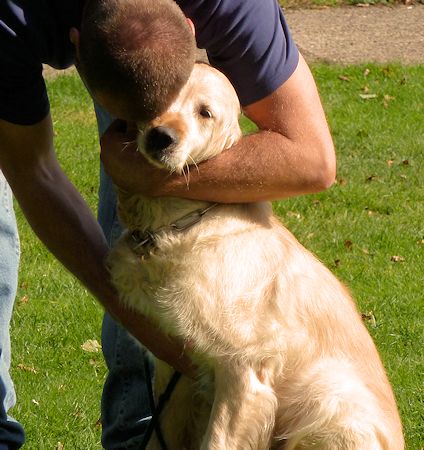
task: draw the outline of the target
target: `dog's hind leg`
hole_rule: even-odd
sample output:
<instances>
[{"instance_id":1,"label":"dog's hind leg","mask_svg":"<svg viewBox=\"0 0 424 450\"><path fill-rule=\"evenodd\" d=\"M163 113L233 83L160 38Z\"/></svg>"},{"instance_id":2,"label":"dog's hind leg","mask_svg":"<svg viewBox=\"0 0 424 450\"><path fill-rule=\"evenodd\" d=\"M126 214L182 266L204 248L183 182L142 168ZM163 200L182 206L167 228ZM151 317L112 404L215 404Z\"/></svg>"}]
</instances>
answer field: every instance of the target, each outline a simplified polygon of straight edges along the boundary
<instances>
[{"instance_id":1,"label":"dog's hind leg","mask_svg":"<svg viewBox=\"0 0 424 450\"><path fill-rule=\"evenodd\" d=\"M234 366L221 366L215 370L215 398L208 427L202 443L201 450L220 450L224 449L239 450L263 450L269 448L275 420L275 414L277 407L277 400L273 388L261 381L260 377L252 367L240 366L234 371Z\"/></svg>"},{"instance_id":2,"label":"dog's hind leg","mask_svg":"<svg viewBox=\"0 0 424 450\"><path fill-rule=\"evenodd\" d=\"M357 374L350 362L333 358L328 358L320 361L309 369L296 376L296 380L287 383L280 397L281 410L278 415L276 428L279 432L282 444L283 450L304 450L309 449L332 450L400 450L404 448L401 430L396 430L396 422L390 420L391 413L383 409L374 394Z\"/></svg>"}]
</instances>

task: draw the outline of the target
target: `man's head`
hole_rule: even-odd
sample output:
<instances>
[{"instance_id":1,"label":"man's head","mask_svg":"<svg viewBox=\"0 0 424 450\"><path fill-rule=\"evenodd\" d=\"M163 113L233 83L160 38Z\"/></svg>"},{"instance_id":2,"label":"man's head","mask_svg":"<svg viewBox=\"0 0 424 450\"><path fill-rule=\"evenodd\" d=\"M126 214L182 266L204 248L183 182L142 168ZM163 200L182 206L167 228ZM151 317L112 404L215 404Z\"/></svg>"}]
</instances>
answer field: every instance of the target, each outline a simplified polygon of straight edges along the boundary
<instances>
[{"instance_id":1,"label":"man's head","mask_svg":"<svg viewBox=\"0 0 424 450\"><path fill-rule=\"evenodd\" d=\"M174 99L189 77L195 58L195 43L194 36L182 12L173 0L88 0L85 6L80 33L77 66L87 87L98 102L113 114L124 119L136 121L148 120L163 112Z\"/></svg>"}]
</instances>

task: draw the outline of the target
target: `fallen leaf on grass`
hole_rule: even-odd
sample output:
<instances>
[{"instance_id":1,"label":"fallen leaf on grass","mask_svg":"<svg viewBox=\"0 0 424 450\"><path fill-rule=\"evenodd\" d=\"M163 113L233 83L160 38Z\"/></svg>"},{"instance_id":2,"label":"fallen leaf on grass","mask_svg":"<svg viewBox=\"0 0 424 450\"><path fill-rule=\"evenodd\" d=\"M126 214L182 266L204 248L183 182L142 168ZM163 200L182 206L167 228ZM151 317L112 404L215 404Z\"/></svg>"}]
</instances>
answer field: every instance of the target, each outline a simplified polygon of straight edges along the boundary
<instances>
[{"instance_id":1,"label":"fallen leaf on grass","mask_svg":"<svg viewBox=\"0 0 424 450\"><path fill-rule=\"evenodd\" d=\"M77 419L81 418L83 416L83 412L81 408L80 407L76 407L75 411L72 413L73 417L75 417Z\"/></svg>"},{"instance_id":2,"label":"fallen leaf on grass","mask_svg":"<svg viewBox=\"0 0 424 450\"><path fill-rule=\"evenodd\" d=\"M367 177L366 180L368 182L374 181L378 179L378 176L374 175L371 175Z\"/></svg>"},{"instance_id":3,"label":"fallen leaf on grass","mask_svg":"<svg viewBox=\"0 0 424 450\"><path fill-rule=\"evenodd\" d=\"M360 97L365 100L376 99L378 97L377 94L359 94Z\"/></svg>"},{"instance_id":4,"label":"fallen leaf on grass","mask_svg":"<svg viewBox=\"0 0 424 450\"><path fill-rule=\"evenodd\" d=\"M393 262L404 262L405 260L405 258L399 255L393 255L390 260Z\"/></svg>"},{"instance_id":5,"label":"fallen leaf on grass","mask_svg":"<svg viewBox=\"0 0 424 450\"><path fill-rule=\"evenodd\" d=\"M378 214L376 211L370 210L368 206L366 206L365 209L366 212L367 210L367 215L371 217L372 216L374 216Z\"/></svg>"},{"instance_id":6,"label":"fallen leaf on grass","mask_svg":"<svg viewBox=\"0 0 424 450\"><path fill-rule=\"evenodd\" d=\"M352 241L348 240L345 240L344 243L344 248L345 246L346 250L351 251L353 247L353 245Z\"/></svg>"},{"instance_id":7,"label":"fallen leaf on grass","mask_svg":"<svg viewBox=\"0 0 424 450\"><path fill-rule=\"evenodd\" d=\"M370 322L370 323L372 327L376 327L376 319L373 313L373 311L369 311L369 312L361 314L362 319L365 323L365 321Z\"/></svg>"},{"instance_id":8,"label":"fallen leaf on grass","mask_svg":"<svg viewBox=\"0 0 424 450\"><path fill-rule=\"evenodd\" d=\"M58 442L56 446L56 449L54 450L63 450L64 448L64 444L60 442Z\"/></svg>"},{"instance_id":9,"label":"fallen leaf on grass","mask_svg":"<svg viewBox=\"0 0 424 450\"><path fill-rule=\"evenodd\" d=\"M92 339L88 340L81 345L81 347L84 351L92 353L96 353L100 351L101 349L101 344L96 340L90 340Z\"/></svg>"},{"instance_id":10,"label":"fallen leaf on grass","mask_svg":"<svg viewBox=\"0 0 424 450\"><path fill-rule=\"evenodd\" d=\"M19 304L27 304L29 300L29 297L26 295L22 296L19 300Z\"/></svg>"},{"instance_id":11,"label":"fallen leaf on grass","mask_svg":"<svg viewBox=\"0 0 424 450\"><path fill-rule=\"evenodd\" d=\"M32 366L28 366L22 363L21 363L17 365L17 368L24 371L29 372L36 374L38 373L36 369Z\"/></svg>"},{"instance_id":12,"label":"fallen leaf on grass","mask_svg":"<svg viewBox=\"0 0 424 450\"><path fill-rule=\"evenodd\" d=\"M384 108L388 108L390 102L396 99L395 98L395 97L385 94L383 98L383 104Z\"/></svg>"},{"instance_id":13,"label":"fallen leaf on grass","mask_svg":"<svg viewBox=\"0 0 424 450\"><path fill-rule=\"evenodd\" d=\"M36 406L40 406L39 402L37 400L33 399L32 398L32 403L36 405Z\"/></svg>"},{"instance_id":14,"label":"fallen leaf on grass","mask_svg":"<svg viewBox=\"0 0 424 450\"><path fill-rule=\"evenodd\" d=\"M340 75L338 78L343 81L350 82L350 77L344 75Z\"/></svg>"},{"instance_id":15,"label":"fallen leaf on grass","mask_svg":"<svg viewBox=\"0 0 424 450\"><path fill-rule=\"evenodd\" d=\"M362 248L361 250L363 254L370 256L370 257L374 257L375 255L375 253L371 251L367 248Z\"/></svg>"},{"instance_id":16,"label":"fallen leaf on grass","mask_svg":"<svg viewBox=\"0 0 424 450\"><path fill-rule=\"evenodd\" d=\"M295 218L299 219L301 218L301 214L296 212L290 211L288 211L287 214L288 217L295 217Z\"/></svg>"}]
</instances>

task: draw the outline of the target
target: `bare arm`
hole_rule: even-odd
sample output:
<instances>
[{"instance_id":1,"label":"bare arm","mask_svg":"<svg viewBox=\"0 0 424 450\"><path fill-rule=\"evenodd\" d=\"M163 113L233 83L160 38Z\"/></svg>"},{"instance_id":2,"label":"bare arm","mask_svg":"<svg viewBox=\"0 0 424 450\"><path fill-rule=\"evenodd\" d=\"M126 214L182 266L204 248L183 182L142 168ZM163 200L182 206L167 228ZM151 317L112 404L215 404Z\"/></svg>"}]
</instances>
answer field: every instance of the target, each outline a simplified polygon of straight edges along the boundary
<instances>
[{"instance_id":1,"label":"bare arm","mask_svg":"<svg viewBox=\"0 0 424 450\"><path fill-rule=\"evenodd\" d=\"M139 192L152 196L173 196L221 202L247 202L276 199L320 191L330 186L335 180L335 157L333 144L314 80L306 63L300 55L299 66L288 81L268 97L245 108L244 112L259 128L258 132L244 137L234 146L217 157L199 165L199 172L191 170L189 190L184 178L176 175L171 176L163 171L152 168L132 146L122 151L122 142L131 138L117 132L106 133L102 141L102 158L106 169L116 184L131 192Z\"/></svg>"},{"instance_id":2,"label":"bare arm","mask_svg":"<svg viewBox=\"0 0 424 450\"><path fill-rule=\"evenodd\" d=\"M114 289L109 281L109 275L104 263L108 251L108 247L99 225L81 196L67 178L58 164L53 147L52 119L48 115L42 122L31 126L16 125L0 120L0 166L14 193L29 223L38 236L56 257L96 296L111 315L119 320L128 330L161 359L165 360L181 370L186 371L189 366L187 360L181 356L183 352L182 346L160 335L156 329L143 317L125 309L120 303Z\"/></svg>"}]
</instances>

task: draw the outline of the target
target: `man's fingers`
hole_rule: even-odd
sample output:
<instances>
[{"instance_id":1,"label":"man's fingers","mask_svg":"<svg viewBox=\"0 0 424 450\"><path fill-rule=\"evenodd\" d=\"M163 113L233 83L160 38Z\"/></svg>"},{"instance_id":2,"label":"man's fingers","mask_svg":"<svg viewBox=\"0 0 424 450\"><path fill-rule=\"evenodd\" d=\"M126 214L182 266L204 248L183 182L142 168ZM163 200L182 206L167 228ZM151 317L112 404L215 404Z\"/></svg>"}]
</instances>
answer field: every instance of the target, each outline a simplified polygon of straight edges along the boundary
<instances>
[{"instance_id":1,"label":"man's fingers","mask_svg":"<svg viewBox=\"0 0 424 450\"><path fill-rule=\"evenodd\" d=\"M125 120L117 119L115 120L114 120L108 128L106 132L107 133L126 133L127 129L127 123Z\"/></svg>"},{"instance_id":2,"label":"man's fingers","mask_svg":"<svg viewBox=\"0 0 424 450\"><path fill-rule=\"evenodd\" d=\"M113 121L104 134L101 139L103 141L111 139L112 140L120 140L123 142L128 142L136 139L138 131L137 126L134 122L128 122L124 120L118 119Z\"/></svg>"}]
</instances>

